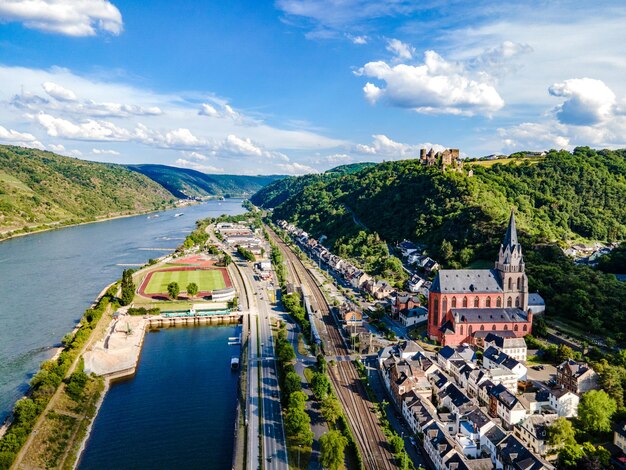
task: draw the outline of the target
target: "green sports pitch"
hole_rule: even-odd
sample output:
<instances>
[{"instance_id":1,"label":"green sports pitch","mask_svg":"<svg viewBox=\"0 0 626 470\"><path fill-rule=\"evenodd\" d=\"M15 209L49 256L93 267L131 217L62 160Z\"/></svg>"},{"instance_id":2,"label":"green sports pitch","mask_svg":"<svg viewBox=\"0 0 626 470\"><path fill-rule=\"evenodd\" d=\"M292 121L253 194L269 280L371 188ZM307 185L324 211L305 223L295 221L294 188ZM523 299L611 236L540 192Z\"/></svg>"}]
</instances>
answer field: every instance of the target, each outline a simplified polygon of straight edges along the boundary
<instances>
[{"instance_id":1,"label":"green sports pitch","mask_svg":"<svg viewBox=\"0 0 626 470\"><path fill-rule=\"evenodd\" d=\"M145 294L154 294L167 293L167 286L172 282L178 282L181 292L185 292L188 284L195 283L198 285L199 291L212 291L226 288L226 286L223 275L220 270L182 270L180 271L159 271L152 273L151 277L145 289Z\"/></svg>"}]
</instances>

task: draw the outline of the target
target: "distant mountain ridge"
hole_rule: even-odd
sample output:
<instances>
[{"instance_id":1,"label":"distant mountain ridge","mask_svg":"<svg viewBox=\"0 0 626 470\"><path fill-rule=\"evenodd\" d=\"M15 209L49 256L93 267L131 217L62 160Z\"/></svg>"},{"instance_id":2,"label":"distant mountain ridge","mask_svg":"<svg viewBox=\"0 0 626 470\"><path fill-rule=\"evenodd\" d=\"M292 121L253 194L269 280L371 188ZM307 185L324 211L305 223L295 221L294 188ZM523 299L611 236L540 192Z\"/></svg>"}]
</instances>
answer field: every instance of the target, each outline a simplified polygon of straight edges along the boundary
<instances>
[{"instance_id":1,"label":"distant mountain ridge","mask_svg":"<svg viewBox=\"0 0 626 470\"><path fill-rule=\"evenodd\" d=\"M287 177L280 175L266 175L252 176L242 175L208 174L191 169L152 164L126 165L131 170L143 174L159 184L179 198L216 196L233 197L248 197L255 193L268 184Z\"/></svg>"}]
</instances>

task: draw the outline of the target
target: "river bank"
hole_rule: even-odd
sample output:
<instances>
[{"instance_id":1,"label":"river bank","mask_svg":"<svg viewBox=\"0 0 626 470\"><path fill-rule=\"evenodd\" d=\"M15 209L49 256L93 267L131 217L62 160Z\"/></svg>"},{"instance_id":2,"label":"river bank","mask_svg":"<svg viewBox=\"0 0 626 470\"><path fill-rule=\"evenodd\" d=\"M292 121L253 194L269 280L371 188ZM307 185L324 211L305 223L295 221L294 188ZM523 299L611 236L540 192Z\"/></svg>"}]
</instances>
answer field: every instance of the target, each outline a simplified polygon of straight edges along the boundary
<instances>
[{"instance_id":1,"label":"river bank","mask_svg":"<svg viewBox=\"0 0 626 470\"><path fill-rule=\"evenodd\" d=\"M30 226L27 231L23 229L0 231L0 242L35 234L68 228L110 221L144 215L152 214L168 210L186 207L192 205L201 203L201 201L190 201L189 203L181 204L169 204L159 209L125 213L115 215L99 216L95 218L97 220L86 220L68 223L64 223L61 221L48 224L45 226L35 226L31 230Z\"/></svg>"}]
</instances>

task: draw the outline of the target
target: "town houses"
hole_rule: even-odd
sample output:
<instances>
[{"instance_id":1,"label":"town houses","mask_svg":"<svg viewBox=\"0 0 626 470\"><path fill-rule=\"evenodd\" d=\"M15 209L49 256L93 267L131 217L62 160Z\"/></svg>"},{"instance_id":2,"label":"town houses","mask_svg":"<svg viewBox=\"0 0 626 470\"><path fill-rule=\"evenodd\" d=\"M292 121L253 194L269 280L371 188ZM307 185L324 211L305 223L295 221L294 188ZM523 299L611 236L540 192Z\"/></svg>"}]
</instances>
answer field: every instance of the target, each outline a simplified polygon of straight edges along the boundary
<instances>
[{"instance_id":1,"label":"town houses","mask_svg":"<svg viewBox=\"0 0 626 470\"><path fill-rule=\"evenodd\" d=\"M412 433L421 438L425 452L435 470L508 468L537 470L555 468L545 458L552 448L546 443L547 429L566 409L559 409L558 396L572 393L558 389L554 395L550 390L539 389L531 393L518 394L518 384L526 369L518 369L519 362L493 346L487 347L494 350L494 362L488 367L481 364L474 345L444 346L434 357L415 342L405 341L382 349L378 356L378 365L381 377L392 401L402 415Z\"/></svg>"}]
</instances>

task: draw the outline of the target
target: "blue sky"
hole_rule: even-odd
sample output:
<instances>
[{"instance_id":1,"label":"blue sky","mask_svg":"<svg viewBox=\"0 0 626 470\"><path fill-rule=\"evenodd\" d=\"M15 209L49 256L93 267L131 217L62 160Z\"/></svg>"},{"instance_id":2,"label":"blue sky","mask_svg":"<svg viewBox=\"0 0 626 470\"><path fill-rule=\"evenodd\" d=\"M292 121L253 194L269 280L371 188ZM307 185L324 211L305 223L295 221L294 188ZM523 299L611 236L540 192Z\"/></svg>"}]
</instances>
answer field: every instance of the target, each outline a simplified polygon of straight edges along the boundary
<instances>
[{"instance_id":1,"label":"blue sky","mask_svg":"<svg viewBox=\"0 0 626 470\"><path fill-rule=\"evenodd\" d=\"M164 163L208 172L258 174L319 172L342 163L414 158L422 147L458 147L467 156L589 145L593 147L626 147L626 7L621 2L527 1L512 6L497 2L330 0L223 1L39 0L5 0L0 3L0 142L41 148L85 159L125 163Z\"/></svg>"}]
</instances>

